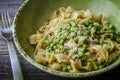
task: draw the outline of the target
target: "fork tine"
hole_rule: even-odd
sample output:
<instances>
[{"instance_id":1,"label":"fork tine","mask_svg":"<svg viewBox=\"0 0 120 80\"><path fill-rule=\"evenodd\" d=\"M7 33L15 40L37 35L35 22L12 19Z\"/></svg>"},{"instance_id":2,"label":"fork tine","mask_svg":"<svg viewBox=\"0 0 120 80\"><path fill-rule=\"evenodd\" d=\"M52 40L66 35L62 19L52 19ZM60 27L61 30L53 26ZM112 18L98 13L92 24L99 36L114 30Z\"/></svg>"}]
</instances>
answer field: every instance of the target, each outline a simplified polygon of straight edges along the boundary
<instances>
[{"instance_id":1,"label":"fork tine","mask_svg":"<svg viewBox=\"0 0 120 80\"><path fill-rule=\"evenodd\" d=\"M11 26L11 22L10 17L8 12L6 12L7 14L8 26L10 27Z\"/></svg>"},{"instance_id":2,"label":"fork tine","mask_svg":"<svg viewBox=\"0 0 120 80\"><path fill-rule=\"evenodd\" d=\"M5 19L4 21L4 16L3 12L1 12L2 24L2 28L5 28L5 21L4 23Z\"/></svg>"},{"instance_id":3,"label":"fork tine","mask_svg":"<svg viewBox=\"0 0 120 80\"><path fill-rule=\"evenodd\" d=\"M7 16L7 12L5 10L4 13L4 20L6 29L8 26L9 28Z\"/></svg>"}]
</instances>

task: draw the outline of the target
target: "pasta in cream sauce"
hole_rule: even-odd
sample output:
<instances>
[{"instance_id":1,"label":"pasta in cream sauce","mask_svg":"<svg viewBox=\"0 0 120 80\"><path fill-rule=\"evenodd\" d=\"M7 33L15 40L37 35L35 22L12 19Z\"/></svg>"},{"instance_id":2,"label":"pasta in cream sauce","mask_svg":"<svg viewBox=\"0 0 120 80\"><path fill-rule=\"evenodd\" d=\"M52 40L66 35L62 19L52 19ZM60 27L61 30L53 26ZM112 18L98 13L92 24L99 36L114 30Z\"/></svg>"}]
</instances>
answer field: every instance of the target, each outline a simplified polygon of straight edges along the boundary
<instances>
[{"instance_id":1,"label":"pasta in cream sauce","mask_svg":"<svg viewBox=\"0 0 120 80\"><path fill-rule=\"evenodd\" d=\"M41 27L39 29L36 34L34 34L29 37L30 43L36 45L35 51L34 54L34 59L39 63L50 67L54 69L54 70L67 72L74 73L78 73L85 72L102 69L103 68L107 66L112 62L119 56L120 52L120 40L119 35L120 37L120 32L117 32L114 26L109 23L102 14L98 14L96 15L91 12L89 11L91 10L82 10L78 11L69 6L68 8L61 7L59 10L55 11L51 17L50 20L46 21L44 25Z\"/></svg>"}]
</instances>

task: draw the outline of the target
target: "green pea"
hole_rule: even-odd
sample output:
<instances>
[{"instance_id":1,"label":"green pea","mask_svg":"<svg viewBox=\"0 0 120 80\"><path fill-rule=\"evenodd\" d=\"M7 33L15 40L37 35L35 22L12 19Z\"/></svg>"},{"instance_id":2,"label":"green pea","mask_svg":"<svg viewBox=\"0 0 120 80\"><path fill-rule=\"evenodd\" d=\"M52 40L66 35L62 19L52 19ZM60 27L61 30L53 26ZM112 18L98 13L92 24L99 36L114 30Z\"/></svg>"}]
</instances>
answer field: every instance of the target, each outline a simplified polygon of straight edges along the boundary
<instances>
[{"instance_id":1,"label":"green pea","mask_svg":"<svg viewBox=\"0 0 120 80\"><path fill-rule=\"evenodd\" d=\"M70 70L72 69L71 66L67 66L67 69Z\"/></svg>"},{"instance_id":2,"label":"green pea","mask_svg":"<svg viewBox=\"0 0 120 80\"><path fill-rule=\"evenodd\" d=\"M112 30L109 30L109 33L114 33L116 31Z\"/></svg>"},{"instance_id":3,"label":"green pea","mask_svg":"<svg viewBox=\"0 0 120 80\"><path fill-rule=\"evenodd\" d=\"M84 53L80 51L79 50L78 55L81 57L85 56L84 55Z\"/></svg>"},{"instance_id":4,"label":"green pea","mask_svg":"<svg viewBox=\"0 0 120 80\"><path fill-rule=\"evenodd\" d=\"M61 45L62 44L57 44L57 48L59 48Z\"/></svg>"},{"instance_id":5,"label":"green pea","mask_svg":"<svg viewBox=\"0 0 120 80\"><path fill-rule=\"evenodd\" d=\"M69 32L71 27L69 23L66 28Z\"/></svg>"},{"instance_id":6,"label":"green pea","mask_svg":"<svg viewBox=\"0 0 120 80\"><path fill-rule=\"evenodd\" d=\"M67 36L68 36L68 32L66 32L62 35Z\"/></svg>"},{"instance_id":7,"label":"green pea","mask_svg":"<svg viewBox=\"0 0 120 80\"><path fill-rule=\"evenodd\" d=\"M60 42L59 41L59 39L56 39L56 43Z\"/></svg>"},{"instance_id":8,"label":"green pea","mask_svg":"<svg viewBox=\"0 0 120 80\"><path fill-rule=\"evenodd\" d=\"M100 31L100 33L103 33L101 34L105 33L105 28L102 28Z\"/></svg>"},{"instance_id":9,"label":"green pea","mask_svg":"<svg viewBox=\"0 0 120 80\"><path fill-rule=\"evenodd\" d=\"M65 24L62 28L62 32L64 30L66 30L66 26Z\"/></svg>"},{"instance_id":10,"label":"green pea","mask_svg":"<svg viewBox=\"0 0 120 80\"><path fill-rule=\"evenodd\" d=\"M71 33L70 36L71 38L75 37L75 33Z\"/></svg>"},{"instance_id":11,"label":"green pea","mask_svg":"<svg viewBox=\"0 0 120 80\"><path fill-rule=\"evenodd\" d=\"M89 35L90 33L90 31L89 30L85 30L84 35Z\"/></svg>"},{"instance_id":12,"label":"green pea","mask_svg":"<svg viewBox=\"0 0 120 80\"><path fill-rule=\"evenodd\" d=\"M74 48L71 52L71 54L75 55L76 53L77 55L77 50L75 49Z\"/></svg>"},{"instance_id":13,"label":"green pea","mask_svg":"<svg viewBox=\"0 0 120 80\"><path fill-rule=\"evenodd\" d=\"M72 25L73 27L77 25L76 24L73 20L71 23L71 27Z\"/></svg>"},{"instance_id":14,"label":"green pea","mask_svg":"<svg viewBox=\"0 0 120 80\"><path fill-rule=\"evenodd\" d=\"M72 26L70 29L70 32L73 32L74 31Z\"/></svg>"},{"instance_id":15,"label":"green pea","mask_svg":"<svg viewBox=\"0 0 120 80\"><path fill-rule=\"evenodd\" d=\"M120 38L118 38L116 39L117 43L120 43Z\"/></svg>"},{"instance_id":16,"label":"green pea","mask_svg":"<svg viewBox=\"0 0 120 80\"><path fill-rule=\"evenodd\" d=\"M66 66L64 68L63 66L63 71L66 72L68 72L69 71Z\"/></svg>"},{"instance_id":17,"label":"green pea","mask_svg":"<svg viewBox=\"0 0 120 80\"><path fill-rule=\"evenodd\" d=\"M77 32L79 29L79 28L80 27L76 26L74 27Z\"/></svg>"},{"instance_id":18,"label":"green pea","mask_svg":"<svg viewBox=\"0 0 120 80\"><path fill-rule=\"evenodd\" d=\"M82 31L78 31L77 33L78 35L82 35L84 33Z\"/></svg>"},{"instance_id":19,"label":"green pea","mask_svg":"<svg viewBox=\"0 0 120 80\"><path fill-rule=\"evenodd\" d=\"M113 30L115 30L115 26L111 25L108 27Z\"/></svg>"},{"instance_id":20,"label":"green pea","mask_svg":"<svg viewBox=\"0 0 120 80\"><path fill-rule=\"evenodd\" d=\"M87 66L89 67L93 64L91 62L87 62L86 65Z\"/></svg>"},{"instance_id":21,"label":"green pea","mask_svg":"<svg viewBox=\"0 0 120 80\"><path fill-rule=\"evenodd\" d=\"M110 33L110 36L114 36L114 34L112 33Z\"/></svg>"},{"instance_id":22,"label":"green pea","mask_svg":"<svg viewBox=\"0 0 120 80\"><path fill-rule=\"evenodd\" d=\"M87 20L82 23L82 24L86 26L87 28L89 26L91 22L88 20Z\"/></svg>"},{"instance_id":23,"label":"green pea","mask_svg":"<svg viewBox=\"0 0 120 80\"><path fill-rule=\"evenodd\" d=\"M90 52L86 52L85 55L88 59L91 55Z\"/></svg>"},{"instance_id":24,"label":"green pea","mask_svg":"<svg viewBox=\"0 0 120 80\"><path fill-rule=\"evenodd\" d=\"M61 39L65 41L67 38L68 37L62 37Z\"/></svg>"},{"instance_id":25,"label":"green pea","mask_svg":"<svg viewBox=\"0 0 120 80\"><path fill-rule=\"evenodd\" d=\"M62 39L65 39L67 35L64 35L64 34L60 36Z\"/></svg>"},{"instance_id":26,"label":"green pea","mask_svg":"<svg viewBox=\"0 0 120 80\"><path fill-rule=\"evenodd\" d=\"M57 44L57 48L62 49L63 47L61 44Z\"/></svg>"},{"instance_id":27,"label":"green pea","mask_svg":"<svg viewBox=\"0 0 120 80\"><path fill-rule=\"evenodd\" d=\"M92 22L89 27L90 28L94 27L94 26L93 22Z\"/></svg>"},{"instance_id":28,"label":"green pea","mask_svg":"<svg viewBox=\"0 0 120 80\"><path fill-rule=\"evenodd\" d=\"M71 32L72 31L74 32L78 30L78 28L71 28Z\"/></svg>"},{"instance_id":29,"label":"green pea","mask_svg":"<svg viewBox=\"0 0 120 80\"><path fill-rule=\"evenodd\" d=\"M53 46L53 49L56 50L57 48L57 46Z\"/></svg>"},{"instance_id":30,"label":"green pea","mask_svg":"<svg viewBox=\"0 0 120 80\"><path fill-rule=\"evenodd\" d=\"M61 49L63 49L63 46L61 45L58 47Z\"/></svg>"},{"instance_id":31,"label":"green pea","mask_svg":"<svg viewBox=\"0 0 120 80\"><path fill-rule=\"evenodd\" d=\"M64 39L61 39L59 43L59 44L63 45L64 43Z\"/></svg>"},{"instance_id":32,"label":"green pea","mask_svg":"<svg viewBox=\"0 0 120 80\"><path fill-rule=\"evenodd\" d=\"M49 45L49 41L47 40L45 40L44 43L45 45Z\"/></svg>"},{"instance_id":33,"label":"green pea","mask_svg":"<svg viewBox=\"0 0 120 80\"><path fill-rule=\"evenodd\" d=\"M60 36L62 35L62 32L59 32L57 33L59 37Z\"/></svg>"},{"instance_id":34,"label":"green pea","mask_svg":"<svg viewBox=\"0 0 120 80\"><path fill-rule=\"evenodd\" d=\"M97 33L102 27L102 25L94 25L96 29Z\"/></svg>"},{"instance_id":35,"label":"green pea","mask_svg":"<svg viewBox=\"0 0 120 80\"><path fill-rule=\"evenodd\" d=\"M66 33L67 31L66 30L62 30L62 34Z\"/></svg>"},{"instance_id":36,"label":"green pea","mask_svg":"<svg viewBox=\"0 0 120 80\"><path fill-rule=\"evenodd\" d=\"M100 42L99 42L101 45L104 44L104 40L100 40Z\"/></svg>"},{"instance_id":37,"label":"green pea","mask_svg":"<svg viewBox=\"0 0 120 80\"><path fill-rule=\"evenodd\" d=\"M61 53L61 50L57 49L54 51L58 54Z\"/></svg>"},{"instance_id":38,"label":"green pea","mask_svg":"<svg viewBox=\"0 0 120 80\"><path fill-rule=\"evenodd\" d=\"M73 55L73 57L74 59L80 57L78 56L80 55L77 54Z\"/></svg>"},{"instance_id":39,"label":"green pea","mask_svg":"<svg viewBox=\"0 0 120 80\"><path fill-rule=\"evenodd\" d=\"M77 25L73 27L76 28L78 31L79 27Z\"/></svg>"},{"instance_id":40,"label":"green pea","mask_svg":"<svg viewBox=\"0 0 120 80\"><path fill-rule=\"evenodd\" d=\"M117 35L120 36L120 32L116 32Z\"/></svg>"},{"instance_id":41,"label":"green pea","mask_svg":"<svg viewBox=\"0 0 120 80\"><path fill-rule=\"evenodd\" d=\"M82 30L86 29L85 25L81 25L80 29Z\"/></svg>"},{"instance_id":42,"label":"green pea","mask_svg":"<svg viewBox=\"0 0 120 80\"><path fill-rule=\"evenodd\" d=\"M87 48L87 45L85 44L83 44L82 47Z\"/></svg>"},{"instance_id":43,"label":"green pea","mask_svg":"<svg viewBox=\"0 0 120 80\"><path fill-rule=\"evenodd\" d=\"M105 68L104 67L103 65L99 65L98 68L99 69Z\"/></svg>"},{"instance_id":44,"label":"green pea","mask_svg":"<svg viewBox=\"0 0 120 80\"><path fill-rule=\"evenodd\" d=\"M86 43L84 42L88 39L84 38L79 40L79 44L82 45Z\"/></svg>"},{"instance_id":45,"label":"green pea","mask_svg":"<svg viewBox=\"0 0 120 80\"><path fill-rule=\"evenodd\" d=\"M94 26L100 26L100 24L96 22L95 21Z\"/></svg>"},{"instance_id":46,"label":"green pea","mask_svg":"<svg viewBox=\"0 0 120 80\"><path fill-rule=\"evenodd\" d=\"M50 47L53 47L55 45L52 43L51 42Z\"/></svg>"},{"instance_id":47,"label":"green pea","mask_svg":"<svg viewBox=\"0 0 120 80\"><path fill-rule=\"evenodd\" d=\"M86 51L86 47L82 47L81 50L81 52L85 52Z\"/></svg>"},{"instance_id":48,"label":"green pea","mask_svg":"<svg viewBox=\"0 0 120 80\"><path fill-rule=\"evenodd\" d=\"M59 39L56 39L52 42L55 44L57 44L59 41Z\"/></svg>"},{"instance_id":49,"label":"green pea","mask_svg":"<svg viewBox=\"0 0 120 80\"><path fill-rule=\"evenodd\" d=\"M73 40L77 43L78 42L78 38L76 37L75 36Z\"/></svg>"},{"instance_id":50,"label":"green pea","mask_svg":"<svg viewBox=\"0 0 120 80\"><path fill-rule=\"evenodd\" d=\"M91 31L90 35L93 36L95 35L95 32L93 31Z\"/></svg>"},{"instance_id":51,"label":"green pea","mask_svg":"<svg viewBox=\"0 0 120 80\"><path fill-rule=\"evenodd\" d=\"M86 42L84 40L80 40L79 43L81 45L82 45Z\"/></svg>"},{"instance_id":52,"label":"green pea","mask_svg":"<svg viewBox=\"0 0 120 80\"><path fill-rule=\"evenodd\" d=\"M91 30L92 31L96 31L96 27L92 27Z\"/></svg>"}]
</instances>

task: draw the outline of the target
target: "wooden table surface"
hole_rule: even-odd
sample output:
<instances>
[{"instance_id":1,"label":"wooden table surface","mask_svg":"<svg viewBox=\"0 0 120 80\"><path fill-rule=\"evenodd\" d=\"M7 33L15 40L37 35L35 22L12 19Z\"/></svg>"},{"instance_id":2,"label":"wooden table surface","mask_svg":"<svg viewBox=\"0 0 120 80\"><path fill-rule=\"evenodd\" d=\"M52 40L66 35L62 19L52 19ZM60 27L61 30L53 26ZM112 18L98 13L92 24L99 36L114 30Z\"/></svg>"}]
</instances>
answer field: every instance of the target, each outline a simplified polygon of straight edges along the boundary
<instances>
[{"instance_id":1,"label":"wooden table surface","mask_svg":"<svg viewBox=\"0 0 120 80\"><path fill-rule=\"evenodd\" d=\"M69 79L56 76L46 73L40 70L33 66L23 58L19 52L17 50L18 56L22 70L23 76L24 76L24 80L115 80L113 79L118 80L120 80L120 66L117 67L113 69L112 70L100 75L95 76L87 78L84 78L80 79L81 78L71 79L69 77ZM0 80L13 80L11 66L10 60L9 56L8 49L6 42L0 37ZM0 11L5 10L9 11L11 19L13 19L15 14L19 7L22 3L25 0L0 0ZM1 15L0 18L1 20Z\"/></svg>"}]
</instances>

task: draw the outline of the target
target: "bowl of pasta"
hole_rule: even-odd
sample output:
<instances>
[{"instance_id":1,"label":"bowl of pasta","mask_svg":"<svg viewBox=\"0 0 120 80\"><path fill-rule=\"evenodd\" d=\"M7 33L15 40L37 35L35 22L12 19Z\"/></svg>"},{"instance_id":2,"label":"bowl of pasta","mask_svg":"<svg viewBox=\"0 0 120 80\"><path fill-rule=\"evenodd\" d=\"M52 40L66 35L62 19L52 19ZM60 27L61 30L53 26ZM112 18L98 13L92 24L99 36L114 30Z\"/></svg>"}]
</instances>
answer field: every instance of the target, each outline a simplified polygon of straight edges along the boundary
<instances>
[{"instance_id":1,"label":"bowl of pasta","mask_svg":"<svg viewBox=\"0 0 120 80\"><path fill-rule=\"evenodd\" d=\"M14 19L14 40L17 48L26 60L39 69L52 74L65 77L86 77L96 75L110 70L114 68L120 64L120 26L119 28L120 22L120 5L119 5L117 0L62 0L26 0L22 5L16 15Z\"/></svg>"}]
</instances>

